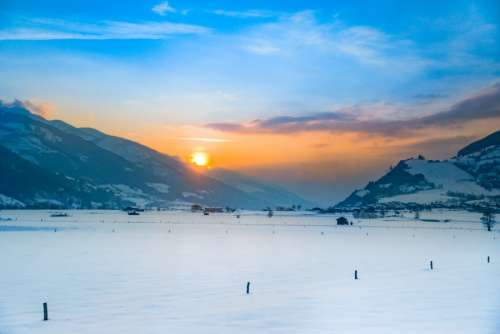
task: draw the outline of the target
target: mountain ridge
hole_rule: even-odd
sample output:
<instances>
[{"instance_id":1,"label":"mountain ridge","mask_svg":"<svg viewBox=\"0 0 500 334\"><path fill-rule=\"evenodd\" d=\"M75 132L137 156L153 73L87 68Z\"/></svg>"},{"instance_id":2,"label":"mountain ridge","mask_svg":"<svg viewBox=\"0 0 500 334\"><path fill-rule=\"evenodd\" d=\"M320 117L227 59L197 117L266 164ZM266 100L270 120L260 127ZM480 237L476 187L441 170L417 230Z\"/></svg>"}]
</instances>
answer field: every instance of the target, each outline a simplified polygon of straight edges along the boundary
<instances>
[{"instance_id":1,"label":"mountain ridge","mask_svg":"<svg viewBox=\"0 0 500 334\"><path fill-rule=\"evenodd\" d=\"M10 104L0 101L0 155L5 156L5 160L14 160L28 170L35 170L46 178L58 179L59 188L66 189L66 198L52 189L48 191L34 191L25 193L19 188L16 194L8 189L17 189L12 185L22 176L11 169L5 168L0 189L0 193L6 198L0 197L0 207L8 207L10 203L17 203L17 206L38 208L49 202L54 206L78 208L119 208L130 205L145 207L168 207L174 205L188 206L192 202L210 206L229 206L235 208L260 209L277 204L241 191L229 185L195 171L177 159L169 156L127 139L108 135L98 130L87 128L77 128L60 120L49 120L29 112L22 102L16 101ZM32 198L27 198L26 194L31 194Z\"/></svg>"},{"instance_id":2,"label":"mountain ridge","mask_svg":"<svg viewBox=\"0 0 500 334\"><path fill-rule=\"evenodd\" d=\"M344 200L336 204L336 208L359 208L372 206L385 207L423 206L448 207L500 206L500 131L497 131L466 146L457 152L456 156L446 160L426 160L423 156L402 160L393 168L376 181L371 181L362 189L358 189L353 192Z\"/></svg>"}]
</instances>

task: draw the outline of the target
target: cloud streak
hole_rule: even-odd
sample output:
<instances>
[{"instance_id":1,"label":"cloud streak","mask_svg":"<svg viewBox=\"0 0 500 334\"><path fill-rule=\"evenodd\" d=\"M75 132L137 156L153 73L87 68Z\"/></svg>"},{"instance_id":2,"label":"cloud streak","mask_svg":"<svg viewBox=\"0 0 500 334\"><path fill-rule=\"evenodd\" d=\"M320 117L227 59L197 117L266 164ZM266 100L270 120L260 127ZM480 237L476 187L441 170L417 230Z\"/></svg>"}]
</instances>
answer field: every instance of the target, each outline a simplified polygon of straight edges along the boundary
<instances>
[{"instance_id":1,"label":"cloud streak","mask_svg":"<svg viewBox=\"0 0 500 334\"><path fill-rule=\"evenodd\" d=\"M425 116L393 120L386 118L382 119L378 118L365 119L361 113L357 113L355 109L348 109L331 112L314 113L302 116L280 116L267 119L259 119L249 123L236 123L224 122L206 124L207 127L218 131L240 133L292 133L318 131L337 132L353 132L382 135L386 137L398 137L407 135L423 129L435 127L449 127L463 124L471 121L489 119L500 119L500 82L478 94L464 99L445 110Z\"/></svg>"},{"instance_id":2,"label":"cloud streak","mask_svg":"<svg viewBox=\"0 0 500 334\"><path fill-rule=\"evenodd\" d=\"M22 102L23 106L27 108L29 111L33 113L41 116L46 119L51 118L55 112L56 108L54 104L46 102L35 102L28 100L26 100Z\"/></svg>"},{"instance_id":3,"label":"cloud streak","mask_svg":"<svg viewBox=\"0 0 500 334\"><path fill-rule=\"evenodd\" d=\"M152 11L157 14L161 16L165 16L168 13L175 13L176 11L173 7L169 5L169 2L165 1L166 2L162 2L152 7Z\"/></svg>"},{"instance_id":4,"label":"cloud streak","mask_svg":"<svg viewBox=\"0 0 500 334\"><path fill-rule=\"evenodd\" d=\"M168 38L174 35L196 35L209 33L211 30L207 27L196 25L167 22L138 22L116 21L102 21L94 24L84 23L55 19L49 19L43 18L26 21L23 27L0 30L0 40L110 40L127 39L131 40L148 39L163 39Z\"/></svg>"},{"instance_id":5,"label":"cloud streak","mask_svg":"<svg viewBox=\"0 0 500 334\"><path fill-rule=\"evenodd\" d=\"M373 27L365 26L347 26L338 20L320 21L316 12L311 10L305 10L300 12L276 15L276 20L268 23L257 25L253 28L246 31L243 40L245 51L259 55L275 55L279 54L290 55L321 55L329 57L345 56L355 60L361 64L376 66L386 66L406 68L420 68L428 65L428 62L418 55L412 42L389 34Z\"/></svg>"},{"instance_id":6,"label":"cloud streak","mask_svg":"<svg viewBox=\"0 0 500 334\"><path fill-rule=\"evenodd\" d=\"M256 10L236 11L220 9L215 10L211 11L212 14L222 16L237 18L245 19L252 18L269 18L279 16L280 14L276 12L267 10Z\"/></svg>"},{"instance_id":7,"label":"cloud streak","mask_svg":"<svg viewBox=\"0 0 500 334\"><path fill-rule=\"evenodd\" d=\"M180 139L184 141L202 142L205 143L221 143L232 142L230 141L232 140L223 138L195 137L181 137Z\"/></svg>"}]
</instances>

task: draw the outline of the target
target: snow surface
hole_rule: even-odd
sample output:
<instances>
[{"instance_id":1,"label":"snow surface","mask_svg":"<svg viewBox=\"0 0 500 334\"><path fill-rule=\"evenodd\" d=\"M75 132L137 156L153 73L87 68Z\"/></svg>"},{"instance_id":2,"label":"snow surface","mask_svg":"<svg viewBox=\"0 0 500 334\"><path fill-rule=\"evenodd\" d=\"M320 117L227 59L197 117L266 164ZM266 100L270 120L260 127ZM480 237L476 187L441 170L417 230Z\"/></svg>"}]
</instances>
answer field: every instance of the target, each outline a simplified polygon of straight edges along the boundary
<instances>
[{"instance_id":1,"label":"snow surface","mask_svg":"<svg viewBox=\"0 0 500 334\"><path fill-rule=\"evenodd\" d=\"M149 202L147 196L141 189L133 188L127 185L123 184L108 184L104 185L100 185L99 188L108 190L113 192L117 196L124 200L132 202L141 207L145 207Z\"/></svg>"},{"instance_id":2,"label":"snow surface","mask_svg":"<svg viewBox=\"0 0 500 334\"><path fill-rule=\"evenodd\" d=\"M192 197L201 199L205 198L203 196L196 193L188 192L182 192L182 196L185 198Z\"/></svg>"},{"instance_id":3,"label":"snow surface","mask_svg":"<svg viewBox=\"0 0 500 334\"><path fill-rule=\"evenodd\" d=\"M364 190L357 190L355 194L355 195L359 197L363 197L370 193L370 191L366 189L362 189Z\"/></svg>"},{"instance_id":4,"label":"snow surface","mask_svg":"<svg viewBox=\"0 0 500 334\"><path fill-rule=\"evenodd\" d=\"M348 219L354 222L353 226L335 226L336 216L290 213L267 218L265 212L241 212L241 218L228 214L204 215L184 212L148 212L132 217L117 211L68 211L69 217L50 218L51 211L0 211L0 217L14 220L0 222L0 334L75 333L318 333L500 333L500 235L498 229L488 233L479 222L479 215L465 212L439 211L421 213L421 219L451 219L450 223L433 223L413 220L411 212L405 217L365 220ZM50 321L42 322L42 302L48 303ZM251 282L251 295L246 295L244 291L247 280ZM353 272L357 268L360 280L353 280ZM429 270L429 260L434 261L434 271ZM485 261L490 254L491 264Z\"/></svg>"},{"instance_id":5,"label":"snow surface","mask_svg":"<svg viewBox=\"0 0 500 334\"><path fill-rule=\"evenodd\" d=\"M481 195L492 195L492 193L477 184L472 175L461 169L454 164L446 161L440 162L431 162L426 160L414 159L406 162L409 167L408 172L414 175L419 174L423 174L428 181L434 183L437 187L441 187L445 192L448 191Z\"/></svg>"},{"instance_id":6,"label":"snow surface","mask_svg":"<svg viewBox=\"0 0 500 334\"><path fill-rule=\"evenodd\" d=\"M0 204L6 206L13 206L21 208L25 207L25 204L11 197L1 194L0 195Z\"/></svg>"},{"instance_id":7,"label":"snow surface","mask_svg":"<svg viewBox=\"0 0 500 334\"><path fill-rule=\"evenodd\" d=\"M170 189L170 186L166 184L162 183L147 183L148 186L156 190L157 192L165 194L169 193Z\"/></svg>"},{"instance_id":8,"label":"snow surface","mask_svg":"<svg viewBox=\"0 0 500 334\"><path fill-rule=\"evenodd\" d=\"M408 203L427 204L435 202L439 202L444 203L450 201L451 197L446 194L446 190L444 193L441 189L433 189L431 190L424 190L414 193L398 195L379 199L379 203L386 203L397 202Z\"/></svg>"},{"instance_id":9,"label":"snow surface","mask_svg":"<svg viewBox=\"0 0 500 334\"><path fill-rule=\"evenodd\" d=\"M436 189L422 190L414 193L404 194L388 197L384 197L379 200L380 203L386 203L397 202L408 203L429 204L435 202L440 202L444 203L456 200L450 193L455 193L492 196L499 195L500 191L496 189L491 191L484 188L477 184L473 176L455 165L454 163L447 161L437 161L439 162L417 159L412 159L405 161L409 168L407 171L413 175L422 174L428 182L435 183ZM401 191L410 192L416 190L411 188L401 189Z\"/></svg>"}]
</instances>

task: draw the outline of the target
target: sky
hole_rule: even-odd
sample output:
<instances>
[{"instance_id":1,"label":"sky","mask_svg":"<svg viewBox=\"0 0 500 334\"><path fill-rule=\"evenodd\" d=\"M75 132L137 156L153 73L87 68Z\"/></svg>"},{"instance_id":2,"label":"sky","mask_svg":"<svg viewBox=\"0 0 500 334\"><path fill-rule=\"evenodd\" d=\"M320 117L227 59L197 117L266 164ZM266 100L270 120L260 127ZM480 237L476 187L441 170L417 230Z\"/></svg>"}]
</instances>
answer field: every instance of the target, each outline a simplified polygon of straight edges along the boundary
<instances>
[{"instance_id":1,"label":"sky","mask_svg":"<svg viewBox=\"0 0 500 334\"><path fill-rule=\"evenodd\" d=\"M467 143L500 128L500 3L496 1L278 1L47 1L0 0L0 100L24 100L35 111L50 119L61 119L80 127L93 127L114 135L126 137L187 161L193 152L202 151L209 154L212 167L232 169L284 186L322 205L332 204L377 177L398 161L421 153L430 158L448 158Z\"/></svg>"}]
</instances>

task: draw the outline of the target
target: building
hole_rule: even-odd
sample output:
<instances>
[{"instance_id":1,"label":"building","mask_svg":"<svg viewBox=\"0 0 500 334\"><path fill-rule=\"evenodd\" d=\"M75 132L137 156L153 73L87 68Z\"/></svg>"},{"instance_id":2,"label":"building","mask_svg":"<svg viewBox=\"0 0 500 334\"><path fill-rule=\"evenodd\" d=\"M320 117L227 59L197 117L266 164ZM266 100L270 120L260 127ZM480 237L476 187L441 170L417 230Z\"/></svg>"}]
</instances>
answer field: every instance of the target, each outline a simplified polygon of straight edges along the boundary
<instances>
[{"instance_id":1,"label":"building","mask_svg":"<svg viewBox=\"0 0 500 334\"><path fill-rule=\"evenodd\" d=\"M349 220L348 222L347 218L343 217L339 217L338 219L337 217L337 225L349 225Z\"/></svg>"}]
</instances>

